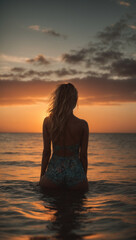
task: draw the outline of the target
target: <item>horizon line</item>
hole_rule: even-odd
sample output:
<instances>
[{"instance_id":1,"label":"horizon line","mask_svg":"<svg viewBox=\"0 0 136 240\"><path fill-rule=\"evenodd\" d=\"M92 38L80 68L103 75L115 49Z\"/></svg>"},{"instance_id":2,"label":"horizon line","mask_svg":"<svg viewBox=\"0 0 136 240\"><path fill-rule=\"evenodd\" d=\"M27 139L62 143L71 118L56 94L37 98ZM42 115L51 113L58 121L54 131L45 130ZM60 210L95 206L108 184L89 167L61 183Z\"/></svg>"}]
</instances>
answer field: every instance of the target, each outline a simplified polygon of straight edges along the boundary
<instances>
[{"instance_id":1,"label":"horizon line","mask_svg":"<svg viewBox=\"0 0 136 240\"><path fill-rule=\"evenodd\" d=\"M132 132L89 132L89 134L136 134L136 131ZM20 133L24 134L22 133L27 134L25 133L30 134L42 134L42 132L18 132L20 131L16 132L18 131L12 131L14 132L10 131L12 132L0 131L0 133L17 133L20 134Z\"/></svg>"}]
</instances>

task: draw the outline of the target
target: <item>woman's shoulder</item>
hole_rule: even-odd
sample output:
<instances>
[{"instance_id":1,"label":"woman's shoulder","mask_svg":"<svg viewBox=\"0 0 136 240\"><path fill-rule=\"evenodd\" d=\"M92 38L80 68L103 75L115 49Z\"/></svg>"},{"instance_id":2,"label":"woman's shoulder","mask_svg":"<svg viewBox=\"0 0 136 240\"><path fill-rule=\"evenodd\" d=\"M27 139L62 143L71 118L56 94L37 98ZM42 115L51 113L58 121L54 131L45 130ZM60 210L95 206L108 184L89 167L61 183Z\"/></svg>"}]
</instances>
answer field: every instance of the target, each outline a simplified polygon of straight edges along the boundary
<instances>
[{"instance_id":1,"label":"woman's shoulder","mask_svg":"<svg viewBox=\"0 0 136 240\"><path fill-rule=\"evenodd\" d=\"M88 126L88 124L86 120L78 118L79 117L74 116L76 121L79 122L80 125L84 126Z\"/></svg>"},{"instance_id":2,"label":"woman's shoulder","mask_svg":"<svg viewBox=\"0 0 136 240\"><path fill-rule=\"evenodd\" d=\"M50 124L50 116L48 116L44 118L43 125L45 126L49 126Z\"/></svg>"},{"instance_id":3,"label":"woman's shoulder","mask_svg":"<svg viewBox=\"0 0 136 240\"><path fill-rule=\"evenodd\" d=\"M74 122L75 120L74 125L75 126L79 129L80 129L81 133L83 131L87 131L88 133L89 129L88 122L86 120L79 118L75 116L74 117Z\"/></svg>"}]
</instances>

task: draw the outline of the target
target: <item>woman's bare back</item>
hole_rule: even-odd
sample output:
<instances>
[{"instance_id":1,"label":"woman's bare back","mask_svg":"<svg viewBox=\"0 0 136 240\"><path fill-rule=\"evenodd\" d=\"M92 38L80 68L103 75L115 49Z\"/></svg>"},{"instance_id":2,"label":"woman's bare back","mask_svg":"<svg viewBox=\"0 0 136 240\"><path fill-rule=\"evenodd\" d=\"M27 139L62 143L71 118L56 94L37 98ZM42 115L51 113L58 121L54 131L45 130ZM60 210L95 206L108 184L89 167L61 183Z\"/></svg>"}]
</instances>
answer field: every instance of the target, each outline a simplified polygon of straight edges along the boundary
<instances>
[{"instance_id":1,"label":"woman's bare back","mask_svg":"<svg viewBox=\"0 0 136 240\"><path fill-rule=\"evenodd\" d=\"M83 139L85 128L88 127L87 122L84 120L78 118L72 114L71 115L68 120L66 126L65 130L63 132L58 139L54 141L52 138L52 141L54 145L62 146L70 146L79 144L78 145L80 146L86 143L83 143L84 139ZM65 155L69 156L72 153L66 148L62 148L58 151L58 155L64 155L64 151L65 151ZM50 133L50 119L48 118L46 118L46 121L47 127Z\"/></svg>"}]
</instances>

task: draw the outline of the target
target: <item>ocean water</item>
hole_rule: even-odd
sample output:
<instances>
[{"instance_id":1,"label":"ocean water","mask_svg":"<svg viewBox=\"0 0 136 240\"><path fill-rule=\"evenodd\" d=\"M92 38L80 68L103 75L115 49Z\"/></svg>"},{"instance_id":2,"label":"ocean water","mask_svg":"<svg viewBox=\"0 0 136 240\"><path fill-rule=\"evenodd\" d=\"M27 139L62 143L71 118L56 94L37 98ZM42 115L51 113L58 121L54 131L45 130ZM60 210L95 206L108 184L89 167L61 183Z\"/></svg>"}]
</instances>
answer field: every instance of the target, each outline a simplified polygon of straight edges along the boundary
<instances>
[{"instance_id":1,"label":"ocean water","mask_svg":"<svg viewBox=\"0 0 136 240\"><path fill-rule=\"evenodd\" d=\"M54 240L57 239L80 239L111 240L115 239L122 240L131 240L136 239L136 147L136 134L90 134L89 138L88 161L89 162L88 169L89 191L85 193L68 191L63 192L43 193L37 184L39 179L42 150L42 135L37 133L0 133L0 239L27 239L31 240L50 239Z\"/></svg>"}]
</instances>

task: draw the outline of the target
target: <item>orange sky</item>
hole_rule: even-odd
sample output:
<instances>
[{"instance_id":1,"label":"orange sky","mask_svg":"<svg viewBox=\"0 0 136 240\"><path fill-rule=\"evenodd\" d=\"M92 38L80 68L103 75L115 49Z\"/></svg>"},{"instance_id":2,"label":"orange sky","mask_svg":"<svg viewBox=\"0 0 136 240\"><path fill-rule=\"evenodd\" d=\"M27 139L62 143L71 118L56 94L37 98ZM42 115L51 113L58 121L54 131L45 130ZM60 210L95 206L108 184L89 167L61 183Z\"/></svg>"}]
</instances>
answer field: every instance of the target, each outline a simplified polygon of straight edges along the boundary
<instances>
[{"instance_id":1,"label":"orange sky","mask_svg":"<svg viewBox=\"0 0 136 240\"><path fill-rule=\"evenodd\" d=\"M84 119L88 122L89 126L90 132L136 132L136 113L135 109L136 105L133 101L133 88L127 80L103 80L98 78L94 79L89 77L78 81L72 79L71 82L77 87L79 96L78 104L74 112L77 117ZM49 81L51 82L45 81L7 81L5 80L0 82L0 110L1 114L0 123L0 132L42 132L42 123L45 116L47 116L47 111L49 99L50 94L56 87L60 81ZM125 88L123 85L125 81Z\"/></svg>"},{"instance_id":2,"label":"orange sky","mask_svg":"<svg viewBox=\"0 0 136 240\"><path fill-rule=\"evenodd\" d=\"M72 79L71 82L77 87L79 96L78 104L74 111L75 115L80 118L85 119L88 123L90 132L136 132L136 113L135 109L136 105L133 101L133 85L131 88L130 82L126 80L105 80L104 78L101 83L101 79L88 77L78 81ZM0 123L0 132L42 132L42 125L44 117L48 115L47 111L49 99L50 94L56 87L61 81L26 81L7 81L5 80L0 82L0 110L1 114ZM125 88L124 85L124 81L125 83Z\"/></svg>"},{"instance_id":3,"label":"orange sky","mask_svg":"<svg viewBox=\"0 0 136 240\"><path fill-rule=\"evenodd\" d=\"M74 112L77 117L84 119L89 122L89 128L90 132L136 132L136 117L135 104L126 104L121 105L107 106L95 106L80 105L76 108ZM13 106L1 107L0 130L2 132L42 132L42 124L43 120L46 115L47 105L44 103L39 103L41 104L16 106L14 104Z\"/></svg>"}]
</instances>

